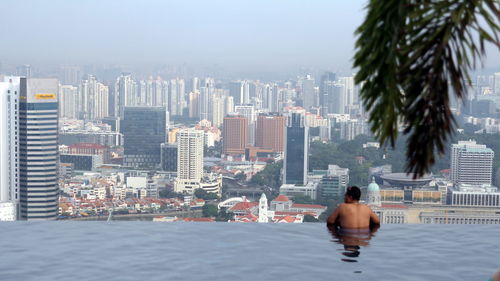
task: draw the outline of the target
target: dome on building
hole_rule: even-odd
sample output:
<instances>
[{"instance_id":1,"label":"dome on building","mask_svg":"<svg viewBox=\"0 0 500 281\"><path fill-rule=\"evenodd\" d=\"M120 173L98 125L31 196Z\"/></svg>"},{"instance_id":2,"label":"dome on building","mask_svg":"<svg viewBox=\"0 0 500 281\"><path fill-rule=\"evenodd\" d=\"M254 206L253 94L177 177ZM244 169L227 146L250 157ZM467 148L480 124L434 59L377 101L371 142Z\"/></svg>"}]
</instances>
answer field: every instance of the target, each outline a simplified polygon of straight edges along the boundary
<instances>
[{"instance_id":1,"label":"dome on building","mask_svg":"<svg viewBox=\"0 0 500 281\"><path fill-rule=\"evenodd\" d=\"M375 178L373 176L372 178L372 182L368 185L367 190L369 192L379 191L380 189L379 190L379 185L375 182Z\"/></svg>"}]
</instances>

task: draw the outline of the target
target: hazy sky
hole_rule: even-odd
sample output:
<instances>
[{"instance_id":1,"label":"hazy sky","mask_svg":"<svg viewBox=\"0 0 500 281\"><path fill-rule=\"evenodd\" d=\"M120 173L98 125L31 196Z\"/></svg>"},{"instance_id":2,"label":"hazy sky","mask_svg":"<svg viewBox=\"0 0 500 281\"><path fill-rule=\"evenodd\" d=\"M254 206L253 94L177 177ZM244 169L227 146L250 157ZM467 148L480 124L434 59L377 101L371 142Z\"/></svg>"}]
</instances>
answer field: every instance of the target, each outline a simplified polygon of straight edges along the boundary
<instances>
[{"instance_id":1,"label":"hazy sky","mask_svg":"<svg viewBox=\"0 0 500 281\"><path fill-rule=\"evenodd\" d=\"M2 0L0 6L3 11L0 20L0 32L2 39L0 46L0 61L16 63L115 63L135 64L164 63L199 65L217 64L223 66L242 68L283 68L305 66L344 69L350 68L354 40L353 33L364 17L364 0L209 0L180 0L176 1L154 0L43 0L35 1L13 0ZM500 54L493 52L487 67L500 67Z\"/></svg>"}]
</instances>

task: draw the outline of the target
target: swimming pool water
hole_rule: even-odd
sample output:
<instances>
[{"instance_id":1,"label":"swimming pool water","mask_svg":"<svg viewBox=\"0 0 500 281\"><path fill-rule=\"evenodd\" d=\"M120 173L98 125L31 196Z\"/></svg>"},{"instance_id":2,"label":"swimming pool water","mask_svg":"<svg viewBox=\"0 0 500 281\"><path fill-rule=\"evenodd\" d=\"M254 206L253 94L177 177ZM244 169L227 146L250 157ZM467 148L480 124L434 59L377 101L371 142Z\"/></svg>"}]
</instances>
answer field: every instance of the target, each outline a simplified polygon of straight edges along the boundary
<instances>
[{"instance_id":1,"label":"swimming pool water","mask_svg":"<svg viewBox=\"0 0 500 281\"><path fill-rule=\"evenodd\" d=\"M364 239L358 249L343 240L345 245L338 243L339 237L333 236L322 223L291 224L184 223L124 222L58 222L24 222L0 223L0 280L263 280L487 280L494 271L500 267L500 227L493 225L384 225L368 240Z\"/></svg>"}]
</instances>

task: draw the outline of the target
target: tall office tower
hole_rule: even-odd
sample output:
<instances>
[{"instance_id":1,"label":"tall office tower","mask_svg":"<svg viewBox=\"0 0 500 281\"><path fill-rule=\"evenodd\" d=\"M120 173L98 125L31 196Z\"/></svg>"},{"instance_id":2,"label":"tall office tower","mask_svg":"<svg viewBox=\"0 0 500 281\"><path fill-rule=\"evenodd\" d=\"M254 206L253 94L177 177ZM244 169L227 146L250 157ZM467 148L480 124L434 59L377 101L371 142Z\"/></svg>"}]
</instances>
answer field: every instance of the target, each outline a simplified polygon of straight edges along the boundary
<instances>
[{"instance_id":1,"label":"tall office tower","mask_svg":"<svg viewBox=\"0 0 500 281\"><path fill-rule=\"evenodd\" d=\"M124 117L121 124L121 130L124 140L124 162L126 166L135 167L144 167L155 168L160 164L161 158L160 152L161 144L165 142L166 138L166 112L164 107L125 107L124 113Z\"/></svg>"},{"instance_id":2,"label":"tall office tower","mask_svg":"<svg viewBox=\"0 0 500 281\"><path fill-rule=\"evenodd\" d=\"M58 200L59 190L57 181L58 153L58 100L57 95L59 82L55 79L20 79L21 85L19 109L20 117L19 121L20 165L20 218L27 220L51 220L56 218L58 213Z\"/></svg>"},{"instance_id":3,"label":"tall office tower","mask_svg":"<svg viewBox=\"0 0 500 281\"><path fill-rule=\"evenodd\" d=\"M243 98L244 93L243 86L243 82L239 81L235 82L230 82L229 85L229 95L233 97L234 104L237 105L242 104L244 100L244 96Z\"/></svg>"},{"instance_id":4,"label":"tall office tower","mask_svg":"<svg viewBox=\"0 0 500 281\"><path fill-rule=\"evenodd\" d=\"M130 74L126 73L122 73L117 79L115 86L115 116L118 117L123 118L124 112L124 108L127 106L136 106L136 93L137 87L136 83L132 78Z\"/></svg>"},{"instance_id":5,"label":"tall office tower","mask_svg":"<svg viewBox=\"0 0 500 281\"><path fill-rule=\"evenodd\" d=\"M260 148L271 149L275 152L284 152L284 139L285 117L276 113L272 114L260 114L257 119L257 124L255 146Z\"/></svg>"},{"instance_id":6,"label":"tall office tower","mask_svg":"<svg viewBox=\"0 0 500 281\"><path fill-rule=\"evenodd\" d=\"M235 112L242 116L246 118L248 122L248 126L247 128L248 132L247 134L248 138L247 142L251 145L254 145L255 141L255 129L256 115L255 110L253 105L238 105L236 106L235 107Z\"/></svg>"},{"instance_id":7,"label":"tall office tower","mask_svg":"<svg viewBox=\"0 0 500 281\"><path fill-rule=\"evenodd\" d=\"M178 148L177 159L177 179L200 181L203 176L203 166L204 144L204 131L190 128L186 129L180 130L177 135Z\"/></svg>"},{"instance_id":8,"label":"tall office tower","mask_svg":"<svg viewBox=\"0 0 500 281\"><path fill-rule=\"evenodd\" d=\"M478 144L474 141L470 140L471 141L459 141L458 144L453 144L451 154L451 179L453 183L458 184L462 183L476 185L487 184L491 184L494 153L492 149L488 148L484 145Z\"/></svg>"},{"instance_id":9,"label":"tall office tower","mask_svg":"<svg viewBox=\"0 0 500 281\"><path fill-rule=\"evenodd\" d=\"M108 109L109 91L108 87L101 83L96 80L95 76L91 75L88 75L87 79L83 80L80 85L79 110L80 112L79 117L87 119L95 120L103 118L108 116Z\"/></svg>"},{"instance_id":10,"label":"tall office tower","mask_svg":"<svg viewBox=\"0 0 500 281\"><path fill-rule=\"evenodd\" d=\"M209 119L210 103L210 91L209 87L203 86L201 88L200 86L199 103L199 116L200 120Z\"/></svg>"},{"instance_id":11,"label":"tall office tower","mask_svg":"<svg viewBox=\"0 0 500 281\"><path fill-rule=\"evenodd\" d=\"M0 221L5 220L16 220L18 216L19 194L19 139L19 115L18 106L20 94L20 77L5 77L5 81L0 81L0 204L10 207L10 212L3 211L10 214L8 217L0 216Z\"/></svg>"},{"instance_id":12,"label":"tall office tower","mask_svg":"<svg viewBox=\"0 0 500 281\"><path fill-rule=\"evenodd\" d=\"M320 81L319 90L319 104L322 117L326 117L328 113L330 113L328 110L328 104L329 98L328 85L330 85L336 81L336 74L331 72L325 72L321 77Z\"/></svg>"},{"instance_id":13,"label":"tall office tower","mask_svg":"<svg viewBox=\"0 0 500 281\"><path fill-rule=\"evenodd\" d=\"M307 183L308 160L309 138L309 128L306 126L304 113L299 111L290 111L287 116L287 122L284 135L285 143L284 147L285 153L283 171L283 184L299 184L303 185Z\"/></svg>"},{"instance_id":14,"label":"tall office tower","mask_svg":"<svg viewBox=\"0 0 500 281\"><path fill-rule=\"evenodd\" d=\"M28 64L24 64L26 65L17 66L16 69L16 74L17 76L21 76L26 78L30 78L32 75L31 66Z\"/></svg>"},{"instance_id":15,"label":"tall office tower","mask_svg":"<svg viewBox=\"0 0 500 281\"><path fill-rule=\"evenodd\" d=\"M317 93L314 88L315 86L315 80L309 75L307 75L302 81L302 94L303 106L306 110L310 110L310 108L315 106L318 104L316 103L317 97Z\"/></svg>"},{"instance_id":16,"label":"tall office tower","mask_svg":"<svg viewBox=\"0 0 500 281\"><path fill-rule=\"evenodd\" d=\"M211 114L209 120L210 122L211 120L212 125L219 128L223 124L224 114L224 97L218 96L213 96L211 104L210 102L211 110Z\"/></svg>"},{"instance_id":17,"label":"tall office tower","mask_svg":"<svg viewBox=\"0 0 500 281\"><path fill-rule=\"evenodd\" d=\"M494 73L493 80L493 93L497 95L500 95L500 72L496 72L498 73Z\"/></svg>"},{"instance_id":18,"label":"tall office tower","mask_svg":"<svg viewBox=\"0 0 500 281\"><path fill-rule=\"evenodd\" d=\"M199 103L200 99L200 94L197 90L196 92L190 92L188 96L189 98L189 117L192 118L199 118L200 116L200 107Z\"/></svg>"},{"instance_id":19,"label":"tall office tower","mask_svg":"<svg viewBox=\"0 0 500 281\"><path fill-rule=\"evenodd\" d=\"M234 98L232 96L229 96L225 97L225 115L229 114L234 112L234 106L235 108L234 102Z\"/></svg>"},{"instance_id":20,"label":"tall office tower","mask_svg":"<svg viewBox=\"0 0 500 281\"><path fill-rule=\"evenodd\" d=\"M355 92L354 77L341 77L340 76L339 81L342 86L342 93L344 101L344 112L346 113L350 113L350 110L354 104L355 96Z\"/></svg>"},{"instance_id":21,"label":"tall office tower","mask_svg":"<svg viewBox=\"0 0 500 281\"><path fill-rule=\"evenodd\" d=\"M343 86L337 82L329 81L325 81L323 85L324 85L324 100L327 112L327 114L345 114L345 97L343 93Z\"/></svg>"},{"instance_id":22,"label":"tall office tower","mask_svg":"<svg viewBox=\"0 0 500 281\"><path fill-rule=\"evenodd\" d=\"M67 118L77 118L78 110L77 103L79 96L78 87L70 85L63 85L59 87L59 111L60 117Z\"/></svg>"},{"instance_id":23,"label":"tall office tower","mask_svg":"<svg viewBox=\"0 0 500 281\"><path fill-rule=\"evenodd\" d=\"M247 135L248 131L248 122L246 117L235 115L231 115L224 118L223 125L223 153L226 155L240 155L245 153L245 150L248 145L248 139Z\"/></svg>"}]
</instances>

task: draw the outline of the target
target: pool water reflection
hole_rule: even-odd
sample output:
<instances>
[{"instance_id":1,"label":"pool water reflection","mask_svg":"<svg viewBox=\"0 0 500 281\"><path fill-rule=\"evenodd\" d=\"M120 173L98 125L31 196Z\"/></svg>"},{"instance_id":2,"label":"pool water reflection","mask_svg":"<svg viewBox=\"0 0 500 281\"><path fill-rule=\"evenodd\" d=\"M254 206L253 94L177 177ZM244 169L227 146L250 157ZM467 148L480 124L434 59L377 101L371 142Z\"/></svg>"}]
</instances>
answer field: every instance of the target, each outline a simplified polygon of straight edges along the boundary
<instances>
[{"instance_id":1,"label":"pool water reflection","mask_svg":"<svg viewBox=\"0 0 500 281\"><path fill-rule=\"evenodd\" d=\"M379 226L373 227L369 229L341 229L335 226L331 225L328 229L334 239L333 241L339 244L343 245L343 252L341 249L342 255L346 256L340 260L347 262L356 262L359 260L355 259L361 254L361 247L368 247L371 239L379 229Z\"/></svg>"}]
</instances>

